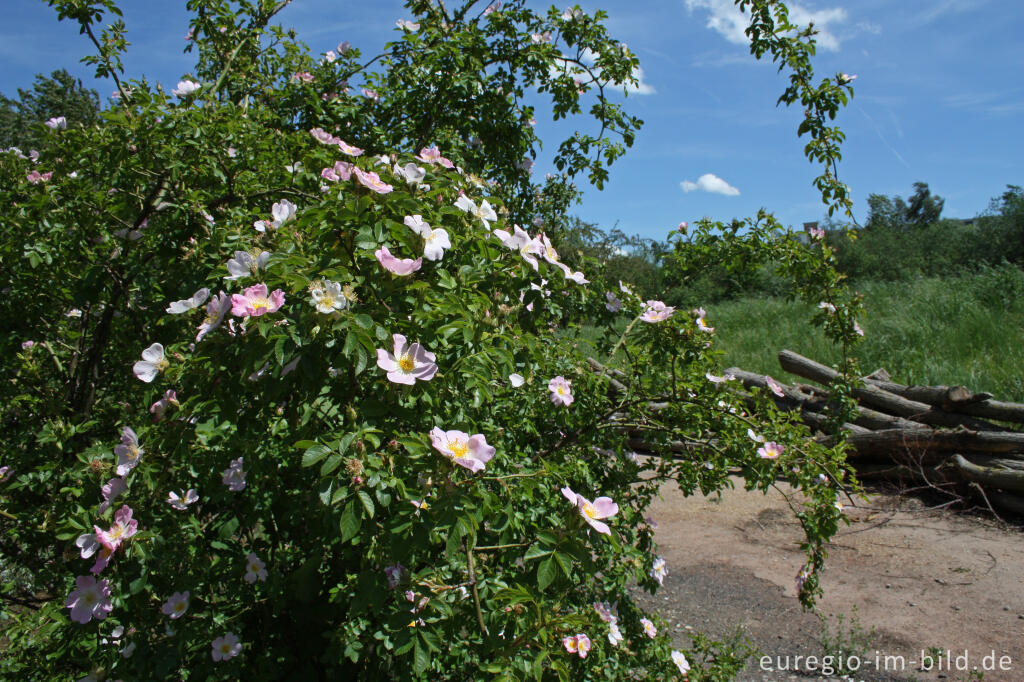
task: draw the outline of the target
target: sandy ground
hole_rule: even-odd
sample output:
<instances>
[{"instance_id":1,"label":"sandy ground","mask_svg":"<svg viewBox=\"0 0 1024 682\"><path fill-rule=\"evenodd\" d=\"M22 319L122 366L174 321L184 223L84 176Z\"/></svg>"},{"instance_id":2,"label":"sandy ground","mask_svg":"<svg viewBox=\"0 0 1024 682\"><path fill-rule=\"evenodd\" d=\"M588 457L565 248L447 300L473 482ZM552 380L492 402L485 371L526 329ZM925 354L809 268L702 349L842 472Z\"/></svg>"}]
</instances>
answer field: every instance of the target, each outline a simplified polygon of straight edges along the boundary
<instances>
[{"instance_id":1,"label":"sandy ground","mask_svg":"<svg viewBox=\"0 0 1024 682\"><path fill-rule=\"evenodd\" d=\"M1024 675L1024 534L992 522L947 512L927 511L919 500L875 494L846 508L852 524L841 528L832 545L822 583L825 595L819 606L830 633L842 632L841 645L863 662L846 680L974 680L1020 682ZM669 622L680 645L686 645L690 628L718 638L726 637L739 625L771 662L763 670L760 659L751 661L741 680L842 680L841 674L823 675L821 659L810 665L794 658L828 654L822 643L823 623L815 614L803 611L795 596L794 578L804 561L799 546L802 533L780 492L746 493L739 482L736 490L725 492L721 501L697 496L688 499L670 485L663 489L663 499L651 508L661 553L671 570L660 592L640 598ZM933 648L943 651L941 659L932 650L932 671L922 670L922 654ZM856 637L854 625L864 634Z\"/></svg>"}]
</instances>

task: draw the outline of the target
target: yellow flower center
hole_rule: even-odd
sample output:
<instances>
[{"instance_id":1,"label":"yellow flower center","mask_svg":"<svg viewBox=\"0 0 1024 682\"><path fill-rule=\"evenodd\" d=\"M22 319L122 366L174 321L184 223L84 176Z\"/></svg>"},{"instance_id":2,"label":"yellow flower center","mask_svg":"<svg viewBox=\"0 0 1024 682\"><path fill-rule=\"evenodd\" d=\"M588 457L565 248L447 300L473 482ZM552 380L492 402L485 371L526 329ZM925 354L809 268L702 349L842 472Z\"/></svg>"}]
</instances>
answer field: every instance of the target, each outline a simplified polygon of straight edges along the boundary
<instances>
[{"instance_id":1,"label":"yellow flower center","mask_svg":"<svg viewBox=\"0 0 1024 682\"><path fill-rule=\"evenodd\" d=\"M415 363L412 357L408 354L403 354L398 361L398 364L402 371L407 372L411 372L415 367Z\"/></svg>"},{"instance_id":2,"label":"yellow flower center","mask_svg":"<svg viewBox=\"0 0 1024 682\"><path fill-rule=\"evenodd\" d=\"M558 261L558 255L556 251L555 251L553 247L546 247L546 254L547 258L551 261Z\"/></svg>"},{"instance_id":3,"label":"yellow flower center","mask_svg":"<svg viewBox=\"0 0 1024 682\"><path fill-rule=\"evenodd\" d=\"M468 452L468 444L460 440L449 442L449 448L456 458L464 458Z\"/></svg>"},{"instance_id":4,"label":"yellow flower center","mask_svg":"<svg viewBox=\"0 0 1024 682\"><path fill-rule=\"evenodd\" d=\"M82 599L87 605L91 605L97 601L96 595L92 592L86 592L82 595Z\"/></svg>"},{"instance_id":5,"label":"yellow flower center","mask_svg":"<svg viewBox=\"0 0 1024 682\"><path fill-rule=\"evenodd\" d=\"M231 647L230 645L226 643L222 643L221 647L220 645L220 650L222 654L230 654L231 652Z\"/></svg>"},{"instance_id":6,"label":"yellow flower center","mask_svg":"<svg viewBox=\"0 0 1024 682\"><path fill-rule=\"evenodd\" d=\"M589 518L593 519L597 519L597 512L593 505L589 502L584 504L583 509L584 514Z\"/></svg>"},{"instance_id":7,"label":"yellow flower center","mask_svg":"<svg viewBox=\"0 0 1024 682\"><path fill-rule=\"evenodd\" d=\"M124 527L118 524L111 528L109 534L110 538L114 540L119 539L123 535L124 531Z\"/></svg>"},{"instance_id":8,"label":"yellow flower center","mask_svg":"<svg viewBox=\"0 0 1024 682\"><path fill-rule=\"evenodd\" d=\"M257 312L264 310L268 310L270 306L269 300L263 297L259 297L252 300L250 304L254 311Z\"/></svg>"},{"instance_id":9,"label":"yellow flower center","mask_svg":"<svg viewBox=\"0 0 1024 682\"><path fill-rule=\"evenodd\" d=\"M174 606L174 610L178 612L183 612L185 609L185 603L182 601L178 601Z\"/></svg>"},{"instance_id":10,"label":"yellow flower center","mask_svg":"<svg viewBox=\"0 0 1024 682\"><path fill-rule=\"evenodd\" d=\"M166 358L162 358L156 365L158 371L162 371L168 367L170 363Z\"/></svg>"},{"instance_id":11,"label":"yellow flower center","mask_svg":"<svg viewBox=\"0 0 1024 682\"><path fill-rule=\"evenodd\" d=\"M556 387L556 392L560 395L566 395L567 391L565 387L560 385Z\"/></svg>"},{"instance_id":12,"label":"yellow flower center","mask_svg":"<svg viewBox=\"0 0 1024 682\"><path fill-rule=\"evenodd\" d=\"M129 445L128 448L127 459L132 460L136 460L139 456L140 450L137 445Z\"/></svg>"}]
</instances>

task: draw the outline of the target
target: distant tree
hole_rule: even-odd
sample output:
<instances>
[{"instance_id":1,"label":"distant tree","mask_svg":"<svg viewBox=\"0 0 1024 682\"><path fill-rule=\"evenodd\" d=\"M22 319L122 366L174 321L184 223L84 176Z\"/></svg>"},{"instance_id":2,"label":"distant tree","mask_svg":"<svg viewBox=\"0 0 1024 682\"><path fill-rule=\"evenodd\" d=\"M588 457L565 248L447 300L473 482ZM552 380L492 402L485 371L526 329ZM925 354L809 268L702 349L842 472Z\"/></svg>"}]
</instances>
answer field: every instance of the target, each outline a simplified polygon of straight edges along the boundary
<instances>
[{"instance_id":1,"label":"distant tree","mask_svg":"<svg viewBox=\"0 0 1024 682\"><path fill-rule=\"evenodd\" d=\"M1007 190L998 198L992 200L987 212L978 218L979 228L988 262L997 263L1004 259L1017 264L1024 264L1024 188L1014 185L1007 185Z\"/></svg>"},{"instance_id":2,"label":"distant tree","mask_svg":"<svg viewBox=\"0 0 1024 682\"><path fill-rule=\"evenodd\" d=\"M936 195L932 195L927 183L921 182L914 182L915 193L908 200L905 218L907 223L920 226L929 225L938 221L941 215L944 204L944 199Z\"/></svg>"},{"instance_id":3,"label":"distant tree","mask_svg":"<svg viewBox=\"0 0 1024 682\"><path fill-rule=\"evenodd\" d=\"M551 238L556 239L562 258L581 269L587 260L588 271L598 270L613 285L617 280L632 285L640 296L653 298L663 293L664 279L662 268L662 259L670 250L667 243L626 233L616 227L606 230L601 229L596 223L589 223L571 215L565 221L564 226Z\"/></svg>"},{"instance_id":4,"label":"distant tree","mask_svg":"<svg viewBox=\"0 0 1024 682\"><path fill-rule=\"evenodd\" d=\"M31 90L18 89L18 99L12 99L0 94L0 147L5 148L12 146L28 148L39 147L46 139L41 124L50 118L64 116L68 124L92 125L99 119L100 105L98 93L94 90L85 87L80 79L76 79L67 70L61 69L51 73L49 77L37 73Z\"/></svg>"},{"instance_id":5,"label":"distant tree","mask_svg":"<svg viewBox=\"0 0 1024 682\"><path fill-rule=\"evenodd\" d=\"M866 227L870 229L887 228L902 231L915 227L925 226L936 222L940 219L945 199L931 193L928 184L923 182L915 182L913 194L906 200L898 196L890 197L878 194L869 194L868 199L869 210Z\"/></svg>"}]
</instances>

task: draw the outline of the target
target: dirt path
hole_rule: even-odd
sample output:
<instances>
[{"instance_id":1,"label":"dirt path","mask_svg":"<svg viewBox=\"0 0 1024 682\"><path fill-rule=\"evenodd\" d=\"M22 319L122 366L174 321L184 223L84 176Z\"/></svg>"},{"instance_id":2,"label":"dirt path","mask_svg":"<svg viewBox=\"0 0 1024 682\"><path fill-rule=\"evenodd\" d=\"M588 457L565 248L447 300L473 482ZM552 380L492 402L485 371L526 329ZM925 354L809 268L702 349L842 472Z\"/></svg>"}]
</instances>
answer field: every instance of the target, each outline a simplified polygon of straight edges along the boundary
<instances>
[{"instance_id":1,"label":"dirt path","mask_svg":"<svg viewBox=\"0 0 1024 682\"><path fill-rule=\"evenodd\" d=\"M971 680L985 668L984 681L1017 682L1024 679L1024 535L986 522L946 513L923 511L919 501L877 495L846 509L851 521L834 539L822 584L826 595L819 605L835 644L829 651L861 656L861 668L846 679L867 680ZM739 624L771 662L751 661L741 680L788 680L841 679L839 673L823 676L822 620L802 610L795 596L794 578L804 561L799 546L802 534L781 493L746 493L740 482L718 502L702 497L685 498L669 485L652 509L659 545L670 571L661 592L642 599L670 622L680 644L687 644L686 631L692 628L723 639ZM934 647L942 651L941 660L932 650L932 671L921 671L922 654ZM795 661L794 657L819 656L817 662Z\"/></svg>"}]
</instances>

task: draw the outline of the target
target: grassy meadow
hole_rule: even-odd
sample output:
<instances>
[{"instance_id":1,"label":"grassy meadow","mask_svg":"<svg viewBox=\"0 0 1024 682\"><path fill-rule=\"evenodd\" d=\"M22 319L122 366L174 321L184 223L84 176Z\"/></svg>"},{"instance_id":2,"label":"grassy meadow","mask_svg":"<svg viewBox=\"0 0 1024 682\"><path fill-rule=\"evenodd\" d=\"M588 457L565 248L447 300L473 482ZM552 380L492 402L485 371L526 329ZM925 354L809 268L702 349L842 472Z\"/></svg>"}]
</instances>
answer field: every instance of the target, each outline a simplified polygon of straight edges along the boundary
<instances>
[{"instance_id":1,"label":"grassy meadow","mask_svg":"<svg viewBox=\"0 0 1024 682\"><path fill-rule=\"evenodd\" d=\"M909 384L959 384L993 393L997 399L1024 402L1024 272L1014 266L988 267L977 273L945 278L923 278L899 282L871 282L855 288L865 295L865 315L860 321L866 337L853 351L865 373L884 367L897 382ZM834 366L840 354L809 321L813 307L776 298L747 298L708 306L708 322L715 327L719 350L723 350L722 366L769 374L788 383L795 378L780 370L776 355L783 347Z\"/></svg>"}]
</instances>

